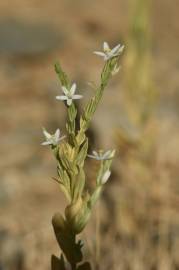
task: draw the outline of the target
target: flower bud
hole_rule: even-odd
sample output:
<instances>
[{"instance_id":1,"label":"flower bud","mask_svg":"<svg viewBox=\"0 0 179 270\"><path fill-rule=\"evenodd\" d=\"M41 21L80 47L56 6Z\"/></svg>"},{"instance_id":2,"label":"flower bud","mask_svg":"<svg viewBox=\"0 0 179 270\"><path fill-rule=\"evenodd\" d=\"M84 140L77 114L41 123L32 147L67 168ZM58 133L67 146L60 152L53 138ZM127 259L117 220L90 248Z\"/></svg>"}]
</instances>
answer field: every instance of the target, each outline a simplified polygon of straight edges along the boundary
<instances>
[{"instance_id":1,"label":"flower bud","mask_svg":"<svg viewBox=\"0 0 179 270\"><path fill-rule=\"evenodd\" d=\"M104 174L101 180L101 184L105 184L108 180L111 174L111 171L107 170Z\"/></svg>"}]
</instances>

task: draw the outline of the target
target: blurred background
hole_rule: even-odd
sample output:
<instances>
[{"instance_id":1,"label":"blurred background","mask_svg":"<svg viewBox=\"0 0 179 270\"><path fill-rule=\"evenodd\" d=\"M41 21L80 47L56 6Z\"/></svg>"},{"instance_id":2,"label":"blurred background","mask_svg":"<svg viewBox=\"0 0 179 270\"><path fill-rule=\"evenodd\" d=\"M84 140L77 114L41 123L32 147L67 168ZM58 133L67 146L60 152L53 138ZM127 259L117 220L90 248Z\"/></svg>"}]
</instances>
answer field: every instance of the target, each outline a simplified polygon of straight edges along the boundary
<instances>
[{"instance_id":1,"label":"blurred background","mask_svg":"<svg viewBox=\"0 0 179 270\"><path fill-rule=\"evenodd\" d=\"M52 0L10 0L0 2L0 134L1 138L0 149L0 270L42 270L50 269L50 257L52 253L60 254L51 225L51 218L55 211L63 211L66 204L65 200L57 185L51 178L56 175L56 164L48 148L40 145L43 140L42 126L52 133L59 127L65 133L66 112L63 104L55 100L55 96L62 92L53 65L59 59L63 67L85 96L80 102L79 110L81 110L89 97L93 95L93 90L87 82L98 83L103 64L101 59L91 53L95 50L101 50L103 41L108 41L112 48L119 43L125 44L125 50L121 60L121 71L111 81L91 125L89 133L92 149L116 149L117 153L113 166L112 177L107 184L100 201L93 212L93 216L82 237L85 242L85 256L93 262L94 269L115 270L170 270L179 269L179 166L179 63L178 46L179 40L178 1L160 0L156 1L144 0ZM97 164L91 161L87 161L88 186L92 183Z\"/></svg>"}]
</instances>

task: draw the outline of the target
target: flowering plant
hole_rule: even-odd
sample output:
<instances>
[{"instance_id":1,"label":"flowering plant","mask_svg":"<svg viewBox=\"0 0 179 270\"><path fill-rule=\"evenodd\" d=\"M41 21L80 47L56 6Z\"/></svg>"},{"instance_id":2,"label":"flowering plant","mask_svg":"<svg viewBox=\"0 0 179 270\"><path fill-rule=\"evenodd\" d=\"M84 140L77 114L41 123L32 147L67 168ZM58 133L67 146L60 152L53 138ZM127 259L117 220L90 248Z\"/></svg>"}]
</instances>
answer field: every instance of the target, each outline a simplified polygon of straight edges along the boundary
<instances>
[{"instance_id":1,"label":"flowering plant","mask_svg":"<svg viewBox=\"0 0 179 270\"><path fill-rule=\"evenodd\" d=\"M59 213L55 214L52 219L52 223L57 241L63 253L60 258L53 255L51 261L52 270L65 270L67 262L70 264L72 270L90 270L91 268L89 262L82 262L83 258L81 249L83 245L81 241L76 241L76 237L85 227L90 217L92 209L100 195L104 185L108 180L111 174L110 167L116 150L100 151L93 151L92 155L88 154L88 138L86 134L87 129L101 99L105 88L112 75L118 71L118 60L124 46L117 45L114 49L111 50L106 42L104 42L104 53L96 52L95 53L104 57L104 66L101 75L101 81L95 92L95 94L87 104L80 118L80 126L78 130L76 124L77 108L73 100L81 99L83 95L75 95L76 84L71 82L66 74L62 69L59 63L55 64L55 70L59 78L64 96L63 95L55 97L58 100L63 101L67 108L67 122L66 124L67 136L60 136L60 129L56 130L55 134L51 135L44 128L43 132L46 140L42 145L50 145L57 161L57 169L58 177L55 179L64 193L68 201L68 205L65 209L65 215L63 216ZM96 179L96 184L92 194L87 191L85 185L85 180L84 163L87 156L95 159L100 163L99 170Z\"/></svg>"}]
</instances>

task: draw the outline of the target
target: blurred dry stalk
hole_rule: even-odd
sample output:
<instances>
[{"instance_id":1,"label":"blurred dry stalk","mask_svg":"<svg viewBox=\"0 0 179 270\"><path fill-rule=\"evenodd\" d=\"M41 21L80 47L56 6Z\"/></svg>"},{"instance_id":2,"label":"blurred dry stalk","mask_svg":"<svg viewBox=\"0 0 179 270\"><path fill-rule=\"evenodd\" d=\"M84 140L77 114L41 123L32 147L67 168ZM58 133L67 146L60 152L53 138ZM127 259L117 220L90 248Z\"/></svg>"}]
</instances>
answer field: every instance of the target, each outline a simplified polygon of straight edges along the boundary
<instances>
[{"instance_id":1,"label":"blurred dry stalk","mask_svg":"<svg viewBox=\"0 0 179 270\"><path fill-rule=\"evenodd\" d=\"M177 236L179 229L179 220L177 214L179 204L176 187L177 183L177 172L171 161L167 166L167 158L163 157L162 162L160 157L161 147L160 140L158 131L159 123L153 113L157 101L157 97L154 84L152 80L151 45L149 11L150 13L150 1L140 0L130 1L132 11L127 52L124 61L124 69L125 85L124 96L125 112L127 116L127 120L117 131L115 135L117 147L121 156L116 165L116 171L120 177L119 182L115 184L108 194L114 202L114 212L113 216L115 220L114 225L116 232L114 234L114 244L118 250L115 256L118 260L114 258L114 269L151 269L157 269L161 270L178 269L179 265L179 259L176 255L179 244L179 240ZM120 261L120 265L116 262ZM171 176L175 174L174 178Z\"/></svg>"},{"instance_id":2,"label":"blurred dry stalk","mask_svg":"<svg viewBox=\"0 0 179 270\"><path fill-rule=\"evenodd\" d=\"M129 23L129 32L127 52L124 61L124 85L125 89L124 94L124 110L126 115L126 119L117 132L117 143L120 149L121 154L124 155L132 150L132 151L137 148L150 149L151 144L155 143L150 140L155 138L156 128L155 124L152 118L152 114L154 110L157 100L156 90L152 78L151 40L150 25L150 1L137 0L133 1L129 1L130 5L131 20Z\"/></svg>"},{"instance_id":3,"label":"blurred dry stalk","mask_svg":"<svg viewBox=\"0 0 179 270\"><path fill-rule=\"evenodd\" d=\"M134 1L130 1L131 14L130 16L131 20L129 23L129 32L127 53L124 61L125 71L124 75L126 87L125 88L127 112L130 120L135 124L139 125L144 124L149 117L154 105L156 96L151 72L152 68L151 57L151 43L150 20L150 0L136 0Z\"/></svg>"},{"instance_id":4,"label":"blurred dry stalk","mask_svg":"<svg viewBox=\"0 0 179 270\"><path fill-rule=\"evenodd\" d=\"M124 85L125 89L124 94L124 111L127 119L121 123L116 135L117 144L120 150L120 155L124 158L128 155L137 151L138 152L142 151L141 155L150 156L153 151L152 147L155 147L155 141L157 129L155 121L152 117L157 100L156 90L152 78L151 38L150 27L150 0L130 0L130 15L128 44L127 53L124 59Z\"/></svg>"}]
</instances>

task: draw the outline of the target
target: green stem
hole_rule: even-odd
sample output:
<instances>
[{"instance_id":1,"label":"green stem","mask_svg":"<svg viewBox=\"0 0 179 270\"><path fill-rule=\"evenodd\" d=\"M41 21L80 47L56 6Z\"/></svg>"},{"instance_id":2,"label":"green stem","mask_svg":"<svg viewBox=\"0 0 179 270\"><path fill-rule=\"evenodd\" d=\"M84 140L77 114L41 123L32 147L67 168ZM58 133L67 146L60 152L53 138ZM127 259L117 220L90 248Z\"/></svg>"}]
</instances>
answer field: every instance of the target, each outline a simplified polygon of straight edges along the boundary
<instances>
[{"instance_id":1,"label":"green stem","mask_svg":"<svg viewBox=\"0 0 179 270\"><path fill-rule=\"evenodd\" d=\"M96 110L101 99L103 95L104 90L107 85L108 82L111 75L111 70L112 70L111 66L112 60L111 60L107 62L106 63L101 74L101 81L100 85L97 89L95 95L88 103L81 117L80 122L80 129L78 132L78 137L77 137L80 142L81 144L81 140L79 140L79 138L82 138L89 126L89 124ZM83 140L82 141L83 143Z\"/></svg>"}]
</instances>

